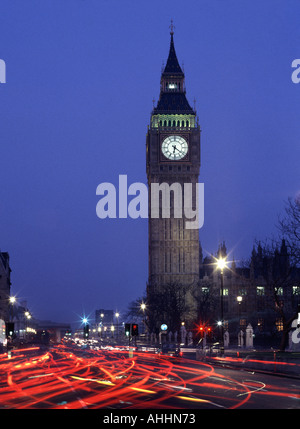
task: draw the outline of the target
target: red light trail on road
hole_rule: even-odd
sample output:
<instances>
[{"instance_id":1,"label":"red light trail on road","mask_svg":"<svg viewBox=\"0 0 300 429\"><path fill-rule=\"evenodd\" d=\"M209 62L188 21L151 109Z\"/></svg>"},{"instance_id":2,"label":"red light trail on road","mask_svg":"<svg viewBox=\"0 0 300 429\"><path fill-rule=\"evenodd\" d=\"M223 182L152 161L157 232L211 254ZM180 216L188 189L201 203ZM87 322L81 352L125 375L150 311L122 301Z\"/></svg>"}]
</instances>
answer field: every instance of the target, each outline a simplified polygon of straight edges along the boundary
<instances>
[{"instance_id":1,"label":"red light trail on road","mask_svg":"<svg viewBox=\"0 0 300 429\"><path fill-rule=\"evenodd\" d=\"M67 345L58 345L44 352L37 347L14 351L11 359L5 354L0 355L0 407L8 409L78 409L82 408L149 409L182 409L203 407L204 408L242 408L251 398L253 394L280 396L289 395L296 399L300 399L299 391L292 388L287 392L273 385L266 392L264 383L254 382L242 383L229 377L217 373L211 365L186 359L167 358L151 353L134 351L133 355L124 350L88 350L82 351Z\"/></svg>"}]
</instances>

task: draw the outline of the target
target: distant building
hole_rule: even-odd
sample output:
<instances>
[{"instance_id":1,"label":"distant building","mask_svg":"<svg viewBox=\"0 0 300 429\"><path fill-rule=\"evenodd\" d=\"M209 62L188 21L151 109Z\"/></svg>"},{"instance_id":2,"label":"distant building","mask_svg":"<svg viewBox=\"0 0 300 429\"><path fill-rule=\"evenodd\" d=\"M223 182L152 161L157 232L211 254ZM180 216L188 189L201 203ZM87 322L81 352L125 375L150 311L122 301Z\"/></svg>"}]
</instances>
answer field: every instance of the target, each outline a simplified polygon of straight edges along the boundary
<instances>
[{"instance_id":1,"label":"distant building","mask_svg":"<svg viewBox=\"0 0 300 429\"><path fill-rule=\"evenodd\" d=\"M16 335L20 338L24 339L26 336L26 330L31 329L36 329L36 322L35 318L31 317L30 319L26 317L26 314L29 313L27 306L27 302L22 300L19 304L18 302L13 306L12 313L12 319L14 323L14 327Z\"/></svg>"},{"instance_id":2,"label":"distant building","mask_svg":"<svg viewBox=\"0 0 300 429\"><path fill-rule=\"evenodd\" d=\"M95 311L95 322L96 326L100 326L98 325L105 326L110 326L114 324L114 311L112 310L108 310L100 309Z\"/></svg>"},{"instance_id":3,"label":"distant building","mask_svg":"<svg viewBox=\"0 0 300 429\"><path fill-rule=\"evenodd\" d=\"M10 279L10 275L11 271L9 263L9 254L6 252L0 252L0 319L5 320L3 321L8 321L9 317L9 302L11 283Z\"/></svg>"},{"instance_id":4,"label":"distant building","mask_svg":"<svg viewBox=\"0 0 300 429\"><path fill-rule=\"evenodd\" d=\"M66 323L60 323L47 320L39 320L37 324L37 331L40 335L41 336L46 331L49 336L50 341L55 342L53 343L58 343L64 338L66 334L71 333L71 328L70 324Z\"/></svg>"}]
</instances>

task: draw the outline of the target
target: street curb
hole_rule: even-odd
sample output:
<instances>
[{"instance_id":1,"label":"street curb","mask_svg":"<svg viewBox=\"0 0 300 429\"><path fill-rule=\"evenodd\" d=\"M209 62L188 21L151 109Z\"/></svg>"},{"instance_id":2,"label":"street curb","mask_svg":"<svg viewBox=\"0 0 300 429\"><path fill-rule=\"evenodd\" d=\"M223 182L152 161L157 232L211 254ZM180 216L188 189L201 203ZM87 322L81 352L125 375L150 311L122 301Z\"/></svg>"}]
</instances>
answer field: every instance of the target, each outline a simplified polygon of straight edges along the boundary
<instances>
[{"instance_id":1,"label":"street curb","mask_svg":"<svg viewBox=\"0 0 300 429\"><path fill-rule=\"evenodd\" d=\"M281 360L277 359L276 352L272 355L275 357L271 361L269 352L265 359L255 359L256 355L251 352L244 357L233 357L228 355L223 357L202 355L204 354L197 350L196 355L196 360L215 365L235 369L260 372L271 375L275 375L293 378L296 379L300 379L300 363L299 359L294 360L290 359Z\"/></svg>"}]
</instances>

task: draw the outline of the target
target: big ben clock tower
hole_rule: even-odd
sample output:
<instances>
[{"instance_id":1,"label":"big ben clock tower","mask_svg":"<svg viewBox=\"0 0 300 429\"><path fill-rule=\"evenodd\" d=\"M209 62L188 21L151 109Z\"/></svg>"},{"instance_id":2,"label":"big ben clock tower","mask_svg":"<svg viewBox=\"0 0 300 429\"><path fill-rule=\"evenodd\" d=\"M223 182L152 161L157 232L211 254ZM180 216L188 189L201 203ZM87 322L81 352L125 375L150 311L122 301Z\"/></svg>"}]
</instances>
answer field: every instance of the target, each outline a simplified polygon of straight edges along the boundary
<instances>
[{"instance_id":1,"label":"big ben clock tower","mask_svg":"<svg viewBox=\"0 0 300 429\"><path fill-rule=\"evenodd\" d=\"M194 294L197 289L199 277L199 228L189 229L184 210L182 214L175 211L178 203L172 190L184 190L187 183L194 186L193 205L195 207L195 195L200 169L200 129L195 111L191 107L186 97L185 82L185 75L179 64L174 47L173 27L171 24L171 35L169 55L161 76L159 99L152 112L146 140L146 154L147 174L149 193L148 239L149 251L149 272L147 288L147 301L150 307L150 330L154 326L159 327L161 323L167 323L168 317L160 307L159 298L166 300L168 295L180 308L182 313L177 315L182 321L190 325L195 318L195 305ZM169 191L170 211L166 215L160 207L158 216L153 216L152 186L166 184ZM186 302L178 303L178 296ZM172 287L176 296L171 297ZM162 203L162 192L158 203ZM165 308L169 308L170 303L166 303ZM183 193L181 203L185 197ZM164 295L164 290L169 292Z\"/></svg>"}]
</instances>

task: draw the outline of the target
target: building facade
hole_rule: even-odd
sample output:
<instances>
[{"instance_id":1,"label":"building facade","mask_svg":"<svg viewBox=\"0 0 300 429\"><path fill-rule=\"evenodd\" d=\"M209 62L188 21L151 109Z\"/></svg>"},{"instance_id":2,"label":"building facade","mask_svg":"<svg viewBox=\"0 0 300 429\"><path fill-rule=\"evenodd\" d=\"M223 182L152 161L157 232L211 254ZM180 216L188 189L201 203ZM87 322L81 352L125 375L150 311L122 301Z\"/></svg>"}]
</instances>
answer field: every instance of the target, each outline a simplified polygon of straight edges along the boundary
<instances>
[{"instance_id":1,"label":"building facade","mask_svg":"<svg viewBox=\"0 0 300 429\"><path fill-rule=\"evenodd\" d=\"M271 253L266 253L260 245L253 249L249 263L240 268L233 260L224 271L223 284L223 295L224 327L230 334L232 344L237 343L238 334L241 330L245 332L246 327L251 324L254 334L255 345L275 345L279 346L285 325L289 321L295 316L300 302L300 269L295 267L291 266L286 246L283 240L280 248ZM221 284L220 273L216 266L215 257L209 256L200 261L200 276L199 289L198 316L200 323L212 327L218 335L217 321L221 319ZM228 257L224 243L219 249L216 256Z\"/></svg>"},{"instance_id":2,"label":"building facade","mask_svg":"<svg viewBox=\"0 0 300 429\"><path fill-rule=\"evenodd\" d=\"M6 252L0 252L0 318L6 322L10 319L10 308L9 301L11 285L11 269L9 263L9 254Z\"/></svg>"},{"instance_id":3,"label":"building facade","mask_svg":"<svg viewBox=\"0 0 300 429\"><path fill-rule=\"evenodd\" d=\"M200 128L195 110L191 107L186 97L185 76L176 56L173 34L171 27L171 38L168 59L161 76L159 100L153 110L151 116L146 139L146 166L149 191L148 241L149 249L149 262L147 292L147 303L151 303L155 292L161 291L167 286L181 289L185 287L196 288L199 278L199 228L191 229L187 228L187 223L190 218L184 209L190 199L191 209L196 210L196 185L198 181L200 170ZM184 316L185 320L193 319L195 313L194 302L189 291L184 298L187 302L187 310ZM165 323L157 316L156 324ZM190 191L189 197L185 192L186 188Z\"/></svg>"}]
</instances>

